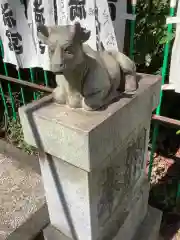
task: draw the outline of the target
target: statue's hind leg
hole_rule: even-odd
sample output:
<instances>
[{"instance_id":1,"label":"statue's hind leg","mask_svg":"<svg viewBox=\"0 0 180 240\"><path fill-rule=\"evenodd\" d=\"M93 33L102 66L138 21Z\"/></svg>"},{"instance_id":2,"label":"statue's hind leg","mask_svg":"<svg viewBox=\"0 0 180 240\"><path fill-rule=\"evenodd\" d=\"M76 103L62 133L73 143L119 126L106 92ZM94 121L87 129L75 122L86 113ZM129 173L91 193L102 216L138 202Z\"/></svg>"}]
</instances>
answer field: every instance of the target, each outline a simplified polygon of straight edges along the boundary
<instances>
[{"instance_id":1,"label":"statue's hind leg","mask_svg":"<svg viewBox=\"0 0 180 240\"><path fill-rule=\"evenodd\" d=\"M122 79L120 85L120 90L123 89L123 84L124 86L124 91L128 93L132 93L136 91L138 87L138 83L136 75L136 67L134 62L128 57L122 53L120 52L112 52L110 53L119 64L121 71L122 69L123 74Z\"/></svg>"}]
</instances>

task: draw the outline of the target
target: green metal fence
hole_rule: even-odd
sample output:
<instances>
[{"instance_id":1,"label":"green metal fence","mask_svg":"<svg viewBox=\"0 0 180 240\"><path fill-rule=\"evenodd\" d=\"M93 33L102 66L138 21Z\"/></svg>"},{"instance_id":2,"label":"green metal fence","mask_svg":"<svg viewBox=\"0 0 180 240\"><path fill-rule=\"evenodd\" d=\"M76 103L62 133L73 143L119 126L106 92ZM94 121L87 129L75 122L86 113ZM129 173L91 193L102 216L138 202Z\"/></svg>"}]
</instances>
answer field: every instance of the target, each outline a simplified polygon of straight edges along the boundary
<instances>
[{"instance_id":1,"label":"green metal fence","mask_svg":"<svg viewBox=\"0 0 180 240\"><path fill-rule=\"evenodd\" d=\"M0 41L0 57L1 55L0 62L1 65L0 70L0 80L1 78L0 84L1 108L3 107L4 108L4 112L8 118L13 118L15 121L17 118L17 110L16 101L18 101L18 108L20 105L24 105L33 100L37 100L40 96L42 92L52 92L52 90L49 86L49 75L47 71L40 70L41 74L42 73L40 78L36 77L38 70L36 69L19 69L17 72L15 69L12 65L8 64L3 61L3 57L4 53L2 41ZM24 75L27 80L22 80L22 75ZM14 96L14 92L16 95L19 91L18 98ZM2 108L1 110L0 108L1 112L2 114ZM52 79L52 74L51 77Z\"/></svg>"},{"instance_id":2,"label":"green metal fence","mask_svg":"<svg viewBox=\"0 0 180 240\"><path fill-rule=\"evenodd\" d=\"M169 57L170 43L168 40L167 43L165 45L164 52L164 56L162 70L162 85L164 85L167 72L168 62ZM158 130L159 124L157 123L155 123L153 135L152 142L152 149L150 158L149 175L149 180L151 177L152 169L153 165L154 153L156 145L156 141L158 134ZM160 100L159 105L156 110L156 115L158 115L158 117L161 113L161 105L162 103L163 91L161 87L160 96ZM171 7L170 8L170 14L169 12L170 17L173 17L175 14L175 7L173 6ZM172 33L172 24L168 24L167 29L167 33L170 34Z\"/></svg>"},{"instance_id":3,"label":"green metal fence","mask_svg":"<svg viewBox=\"0 0 180 240\"><path fill-rule=\"evenodd\" d=\"M152 146L150 158L149 172L148 173L149 181L151 178L152 170L153 166L155 149L156 149L156 144L157 138L159 131L159 122L155 122L154 125L154 127L152 139ZM171 43L168 39L167 41L164 48L164 56L162 68L162 74L161 72L162 78L162 86L164 85L167 72L168 63L170 52L170 45ZM163 90L161 87L160 96L160 101L158 106L156 110L156 114L157 116L161 116L161 110L163 94ZM172 17L175 15L175 11L176 7L175 8L176 1L172 0L170 2L170 9L169 16ZM167 36L172 34L172 30L173 26L172 24L168 24L167 27ZM177 200L180 196L180 183L178 184L177 193ZM174 125L179 128L180 126L180 122L178 121L174 120L174 122L176 121L178 125L174 124ZM167 119L167 123L173 122L173 119Z\"/></svg>"},{"instance_id":4,"label":"green metal fence","mask_svg":"<svg viewBox=\"0 0 180 240\"><path fill-rule=\"evenodd\" d=\"M12 118L16 120L17 116L17 111L16 100L14 96L14 83L18 85L20 96L18 97L19 105L24 105L33 100L37 100L40 96L40 92L52 92L52 89L50 85L50 73L41 70L41 84L39 84L39 77L37 77L37 69L30 69L26 70L20 69L16 74L18 78L11 78L11 68L10 70L9 65L3 62L3 46L1 41L0 44L1 56L3 71L0 77L1 81L0 82L0 94L4 110L3 110L7 118ZM152 149L150 159L149 174L149 181L151 178L152 169L153 165L154 153L156 145L156 141L158 134L159 122L154 123L154 129L152 141ZM164 48L164 57L162 69L162 85L164 84L166 76L170 49L170 43L168 40ZM129 53L131 58L133 59L134 53L134 36L135 30L136 20L132 20L130 26L130 49ZM163 94L163 90L161 90L160 95L160 102L158 107L156 110L156 115L160 117L161 111L161 107ZM131 12L134 16L136 13L136 0L132 0L131 5ZM172 4L175 1L171 0L170 11L169 16L174 16L175 12L175 6ZM168 34L172 32L172 24L167 24L167 32ZM180 196L180 184L177 192L177 196ZM26 81L22 80L24 77L29 80ZM31 93L29 95L29 90L26 88L31 89Z\"/></svg>"}]
</instances>

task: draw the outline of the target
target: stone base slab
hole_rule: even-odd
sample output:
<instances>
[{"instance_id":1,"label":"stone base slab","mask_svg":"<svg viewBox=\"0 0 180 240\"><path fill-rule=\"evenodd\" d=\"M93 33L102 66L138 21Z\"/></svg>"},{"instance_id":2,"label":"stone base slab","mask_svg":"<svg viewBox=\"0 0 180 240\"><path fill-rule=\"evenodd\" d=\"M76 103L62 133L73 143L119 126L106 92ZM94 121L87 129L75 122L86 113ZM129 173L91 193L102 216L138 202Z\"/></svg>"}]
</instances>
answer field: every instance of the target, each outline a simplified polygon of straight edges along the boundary
<instances>
[{"instance_id":1,"label":"stone base slab","mask_svg":"<svg viewBox=\"0 0 180 240\"><path fill-rule=\"evenodd\" d=\"M141 183L141 189L139 185L137 188L139 189L138 192L135 191L128 196L126 197L132 199L134 196L134 198L129 206L128 205L128 204L126 200L117 210L115 215L114 213L105 229L104 227L102 230L101 236L96 240L117 240L122 239L124 235L126 236L125 240L131 240L140 225L145 217L147 213L147 204L149 193L149 185L146 179ZM44 239L47 240L52 240L50 239L57 240L70 240L70 239L76 240L76 238L70 238L66 236L58 229L54 226L53 225L49 225L44 231ZM87 236L86 239L90 239L90 236ZM131 226L131 231L129 230L129 226ZM35 240L41 240L40 236L39 238ZM124 213L123 211L124 208Z\"/></svg>"},{"instance_id":2,"label":"stone base slab","mask_svg":"<svg viewBox=\"0 0 180 240\"><path fill-rule=\"evenodd\" d=\"M48 227L43 230L44 239L45 240L71 240L71 239L64 235L58 230L51 225L48 226ZM43 239L36 239L39 240L43 240Z\"/></svg>"},{"instance_id":3,"label":"stone base slab","mask_svg":"<svg viewBox=\"0 0 180 240\"><path fill-rule=\"evenodd\" d=\"M149 206L148 211L148 213L145 219L139 228L133 240L159 240L159 233L162 216L162 212L160 210L153 208Z\"/></svg>"},{"instance_id":4,"label":"stone base slab","mask_svg":"<svg viewBox=\"0 0 180 240\"><path fill-rule=\"evenodd\" d=\"M158 240L160 225L162 216L162 212L156 209L149 206L148 208L148 212L144 220L137 230L135 234L129 239L132 240ZM42 236L36 239L37 240L71 240L71 239L67 237L51 225L50 225L45 229L43 231L43 235L45 236ZM126 240L128 236L127 233L123 236L117 235L115 239L118 240ZM129 225L128 228L129 232L133 233L132 226L133 225ZM107 240L111 240L113 238L107 238Z\"/></svg>"}]
</instances>

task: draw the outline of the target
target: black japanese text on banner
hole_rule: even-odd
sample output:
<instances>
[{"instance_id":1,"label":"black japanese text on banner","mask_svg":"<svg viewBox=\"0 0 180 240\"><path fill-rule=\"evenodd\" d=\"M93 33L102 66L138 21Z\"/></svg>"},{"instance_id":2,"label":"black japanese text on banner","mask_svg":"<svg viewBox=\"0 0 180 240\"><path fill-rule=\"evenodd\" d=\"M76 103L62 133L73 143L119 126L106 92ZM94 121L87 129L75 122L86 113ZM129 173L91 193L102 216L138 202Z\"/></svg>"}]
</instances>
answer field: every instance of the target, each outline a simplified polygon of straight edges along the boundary
<instances>
[{"instance_id":1,"label":"black japanese text on banner","mask_svg":"<svg viewBox=\"0 0 180 240\"><path fill-rule=\"evenodd\" d=\"M91 35L89 41L88 39L87 44L91 46L92 49L97 50L98 43L96 42L98 41L104 45L105 49L117 49L116 38L115 40L114 30L111 21L108 6L107 0L58 0L57 3L58 25L63 25L72 24L76 21L80 22L83 27L91 31Z\"/></svg>"},{"instance_id":2,"label":"black japanese text on banner","mask_svg":"<svg viewBox=\"0 0 180 240\"><path fill-rule=\"evenodd\" d=\"M24 67L22 68L30 67L33 65L37 65L37 60L36 55L35 48L30 30L27 23L27 19L25 17L25 12L24 5L18 0L0 0L1 11L0 12L0 19L2 23L0 27L0 33L3 44L4 50L4 61L15 65L18 67ZM31 49L31 54L27 54L28 49Z\"/></svg>"},{"instance_id":3,"label":"black japanese text on banner","mask_svg":"<svg viewBox=\"0 0 180 240\"><path fill-rule=\"evenodd\" d=\"M18 35L16 28L16 21L14 18L12 9L10 7L8 2L6 1L1 0L0 2L1 6L0 13L0 23L1 21L0 27L0 31L1 39L3 43L4 51L4 61L8 63L13 63L11 64L17 65L17 61L16 56L14 50L14 46L12 45L15 45L15 48L19 47L19 50L23 51L22 50L22 45L17 45L18 39ZM10 33L11 35L13 34L12 38L10 38ZM17 36L16 37L16 38L13 37ZM21 40L21 35L20 38ZM15 44L16 42L16 46Z\"/></svg>"},{"instance_id":4,"label":"black japanese text on banner","mask_svg":"<svg viewBox=\"0 0 180 240\"><path fill-rule=\"evenodd\" d=\"M30 11L32 15L31 15L30 19L32 19L32 28L34 41L36 46L36 50L38 61L38 67L42 67L45 70L50 70L50 61L49 56L48 47L46 46L38 39L37 34L38 29L37 29L39 24L48 25L46 26L51 26L55 25L54 10L54 1L52 0L30 0L30 9L32 10L27 12L30 13Z\"/></svg>"},{"instance_id":5,"label":"black japanese text on banner","mask_svg":"<svg viewBox=\"0 0 180 240\"><path fill-rule=\"evenodd\" d=\"M81 23L82 27L86 28L86 29L91 31L91 35L89 40L87 42L95 51L96 49L96 30L95 26L94 9L94 1L92 0L60 0L55 2L57 2L57 9L58 25L63 25L74 24L76 20L77 21Z\"/></svg>"}]
</instances>

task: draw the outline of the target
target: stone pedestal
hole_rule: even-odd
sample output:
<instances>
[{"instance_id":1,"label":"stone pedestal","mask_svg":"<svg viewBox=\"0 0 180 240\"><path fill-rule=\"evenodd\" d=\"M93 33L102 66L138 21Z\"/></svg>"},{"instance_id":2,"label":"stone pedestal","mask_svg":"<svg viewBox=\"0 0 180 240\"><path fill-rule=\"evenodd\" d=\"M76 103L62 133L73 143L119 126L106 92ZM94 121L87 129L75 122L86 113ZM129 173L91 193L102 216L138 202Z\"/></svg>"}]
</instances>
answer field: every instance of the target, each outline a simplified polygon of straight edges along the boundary
<instances>
[{"instance_id":1,"label":"stone pedestal","mask_svg":"<svg viewBox=\"0 0 180 240\"><path fill-rule=\"evenodd\" d=\"M40 163L48 207L51 225L63 234L71 239L80 240L117 240L121 239L132 240L135 235L137 230L143 221L147 213L149 186L148 182L145 176L146 157L151 116L152 110L158 105L160 88L161 83L160 78L147 75L141 76L140 86L135 96L127 95L119 101L112 104L103 110L94 112L87 112L80 110L74 110L54 103L51 96L46 97L34 103L21 108L19 112L24 133L25 140L31 145L38 147L40 152Z\"/></svg>"}]
</instances>

